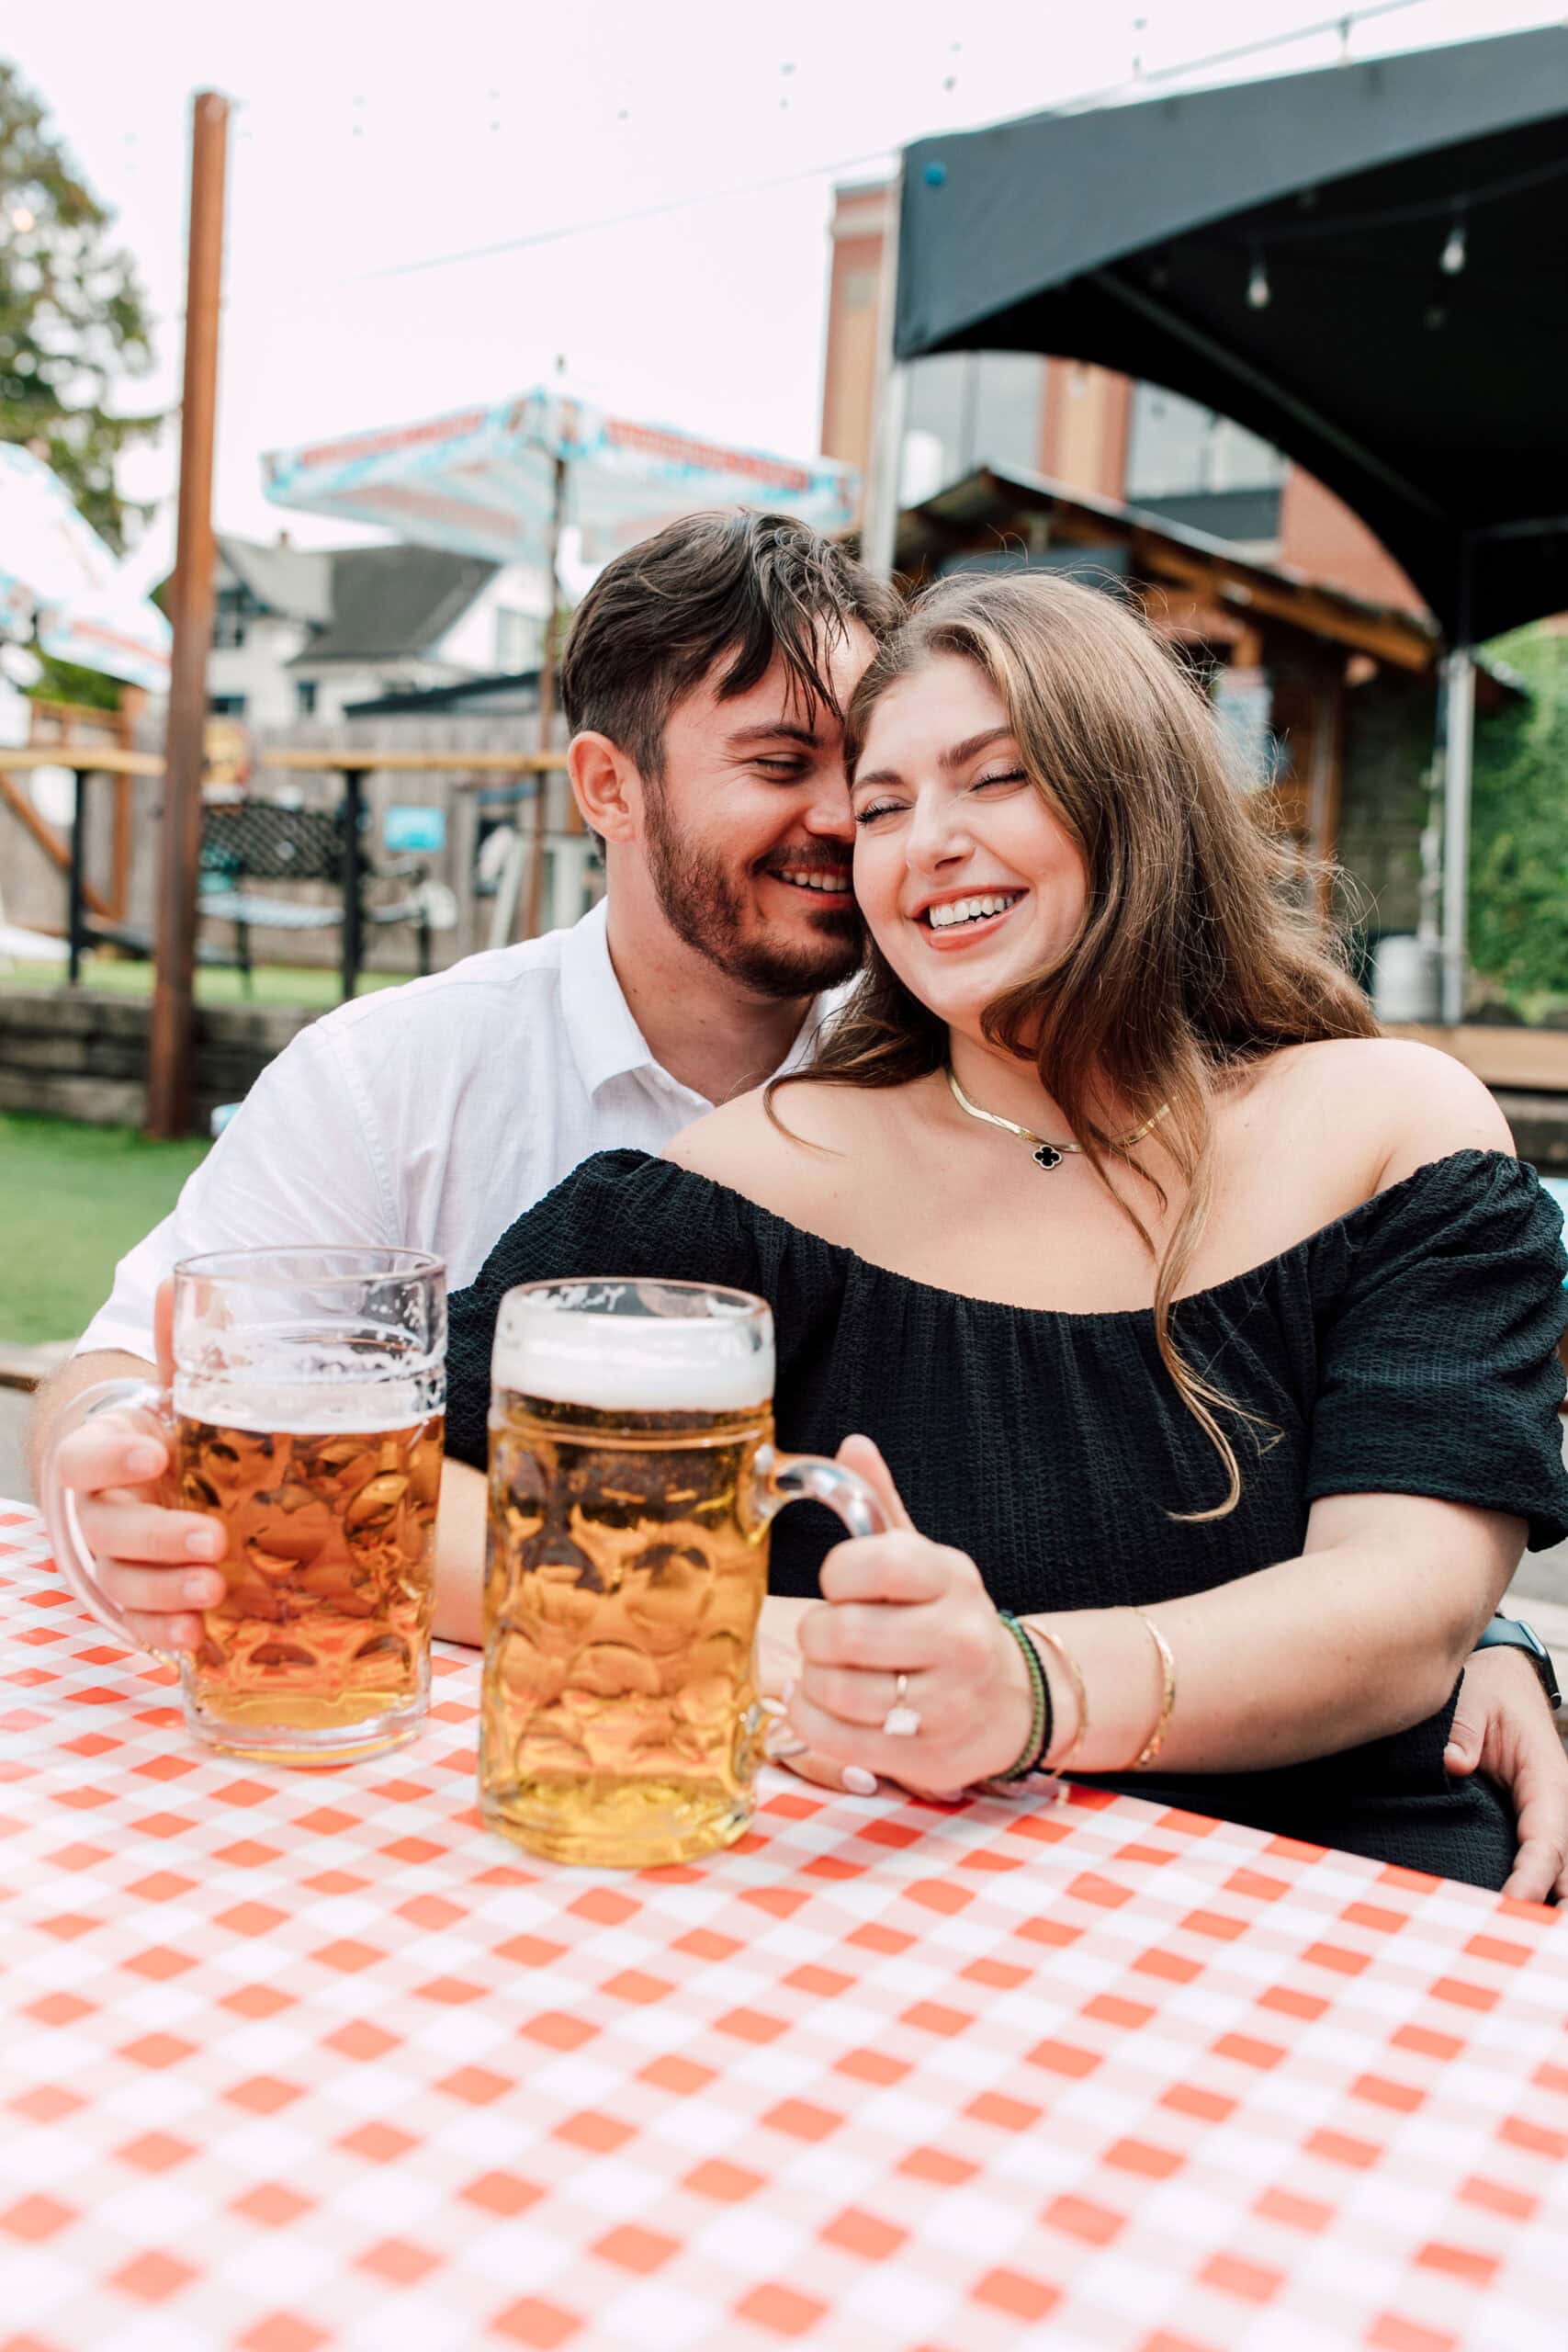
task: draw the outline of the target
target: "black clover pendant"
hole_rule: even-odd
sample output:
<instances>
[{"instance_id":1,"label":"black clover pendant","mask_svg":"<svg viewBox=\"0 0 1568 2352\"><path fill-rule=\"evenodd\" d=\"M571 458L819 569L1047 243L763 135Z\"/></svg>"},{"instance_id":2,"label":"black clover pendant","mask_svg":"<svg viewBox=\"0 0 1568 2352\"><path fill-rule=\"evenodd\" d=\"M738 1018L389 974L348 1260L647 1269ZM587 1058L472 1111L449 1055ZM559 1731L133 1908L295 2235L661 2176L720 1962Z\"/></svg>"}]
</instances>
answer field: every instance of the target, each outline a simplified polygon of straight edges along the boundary
<instances>
[{"instance_id":1,"label":"black clover pendant","mask_svg":"<svg viewBox=\"0 0 1568 2352\"><path fill-rule=\"evenodd\" d=\"M1031 1155L1035 1164L1043 1170L1048 1172L1062 1164L1064 1154L1050 1143L1041 1143Z\"/></svg>"}]
</instances>

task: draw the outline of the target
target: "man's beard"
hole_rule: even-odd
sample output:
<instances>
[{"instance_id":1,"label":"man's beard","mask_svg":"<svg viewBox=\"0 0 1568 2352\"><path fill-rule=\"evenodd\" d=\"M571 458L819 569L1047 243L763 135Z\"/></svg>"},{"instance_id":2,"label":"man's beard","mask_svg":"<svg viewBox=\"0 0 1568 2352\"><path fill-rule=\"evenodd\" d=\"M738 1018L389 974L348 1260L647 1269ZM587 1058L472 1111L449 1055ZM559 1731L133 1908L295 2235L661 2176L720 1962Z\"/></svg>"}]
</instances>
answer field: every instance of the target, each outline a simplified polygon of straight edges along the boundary
<instances>
[{"instance_id":1,"label":"man's beard","mask_svg":"<svg viewBox=\"0 0 1568 2352\"><path fill-rule=\"evenodd\" d=\"M647 797L649 866L662 913L678 936L731 978L764 996L785 999L815 994L850 978L860 967L863 951L863 927L852 896L828 899L811 910L818 943L784 945L746 936L746 900L719 856L682 836L672 822L664 794L655 786ZM789 862L829 871L829 862L819 854L796 851ZM847 873L845 861L834 860L830 870Z\"/></svg>"}]
</instances>

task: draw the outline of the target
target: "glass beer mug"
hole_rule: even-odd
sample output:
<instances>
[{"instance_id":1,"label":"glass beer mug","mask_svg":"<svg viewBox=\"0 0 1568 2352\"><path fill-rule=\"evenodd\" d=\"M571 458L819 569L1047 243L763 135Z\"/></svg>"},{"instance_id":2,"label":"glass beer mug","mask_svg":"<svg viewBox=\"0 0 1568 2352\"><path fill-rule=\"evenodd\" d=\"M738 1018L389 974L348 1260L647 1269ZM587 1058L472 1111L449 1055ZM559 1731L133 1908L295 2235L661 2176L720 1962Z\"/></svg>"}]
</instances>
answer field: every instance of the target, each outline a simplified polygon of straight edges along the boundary
<instances>
[{"instance_id":1,"label":"glass beer mug","mask_svg":"<svg viewBox=\"0 0 1568 2352\"><path fill-rule=\"evenodd\" d=\"M684 1860L734 1841L751 1817L761 1718L753 1660L773 1517L793 1498L825 1501L857 1536L882 1530L877 1502L862 1478L825 1458L779 1455L773 1443L773 1330L767 1304L743 1292L687 1283L600 1280L525 1285L509 1291L500 1311L493 1357L479 1795L485 1821L535 1853L574 1863L646 1866Z\"/></svg>"},{"instance_id":2,"label":"glass beer mug","mask_svg":"<svg viewBox=\"0 0 1568 2352\"><path fill-rule=\"evenodd\" d=\"M445 1271L440 1261L412 1250L344 1248L254 1250L195 1258L179 1265L174 1277L174 1368L171 1390L119 1380L83 1392L71 1408L61 1435L96 1410L149 1412L161 1422L173 1461L157 1499L215 1518L223 1528L225 1598L204 1612L200 1646L178 1660L186 1724L200 1742L226 1753L288 1765L332 1765L400 1747L418 1733L427 1708L434 1526L442 1465L446 1331ZM119 1638L142 1646L101 1589L71 1493L46 1474L43 1502L57 1562L80 1600Z\"/></svg>"}]
</instances>

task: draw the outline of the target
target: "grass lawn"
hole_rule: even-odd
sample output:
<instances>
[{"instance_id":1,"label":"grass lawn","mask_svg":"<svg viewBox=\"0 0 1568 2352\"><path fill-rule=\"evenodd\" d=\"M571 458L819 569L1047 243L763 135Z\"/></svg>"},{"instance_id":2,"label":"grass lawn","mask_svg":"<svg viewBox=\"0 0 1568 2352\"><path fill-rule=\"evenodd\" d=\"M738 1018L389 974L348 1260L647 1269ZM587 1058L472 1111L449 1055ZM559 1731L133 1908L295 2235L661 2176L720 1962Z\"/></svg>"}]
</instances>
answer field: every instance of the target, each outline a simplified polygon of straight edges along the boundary
<instances>
[{"instance_id":1,"label":"grass lawn","mask_svg":"<svg viewBox=\"0 0 1568 2352\"><path fill-rule=\"evenodd\" d=\"M246 996L242 975L233 968L197 965L194 988L197 1002L215 1004L255 1004L327 1009L340 1001L340 975L334 967L255 966L251 996ZM151 997L154 969L151 962L120 957L98 952L84 958L82 985L85 990L128 996ZM17 963L7 972L0 967L0 988L34 989L68 985L65 965ZM400 984L409 975L360 972L356 993L363 994Z\"/></svg>"},{"instance_id":2,"label":"grass lawn","mask_svg":"<svg viewBox=\"0 0 1568 2352\"><path fill-rule=\"evenodd\" d=\"M24 1345L75 1338L107 1294L115 1263L122 1254L172 1207L183 1182L209 1147L200 1139L152 1144L132 1129L95 1127L29 1114L0 1114L0 1339Z\"/></svg>"}]
</instances>

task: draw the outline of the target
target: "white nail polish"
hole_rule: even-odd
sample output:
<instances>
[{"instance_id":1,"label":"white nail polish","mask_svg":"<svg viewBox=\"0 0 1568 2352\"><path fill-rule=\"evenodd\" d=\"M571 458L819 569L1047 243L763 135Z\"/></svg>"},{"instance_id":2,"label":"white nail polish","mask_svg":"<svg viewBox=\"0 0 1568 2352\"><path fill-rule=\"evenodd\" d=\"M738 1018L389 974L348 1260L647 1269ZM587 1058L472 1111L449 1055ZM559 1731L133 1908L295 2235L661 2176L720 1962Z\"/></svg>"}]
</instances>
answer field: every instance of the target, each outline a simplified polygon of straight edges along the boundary
<instances>
[{"instance_id":1,"label":"white nail polish","mask_svg":"<svg viewBox=\"0 0 1568 2352\"><path fill-rule=\"evenodd\" d=\"M867 1797L876 1794L879 1782L874 1775L863 1768L852 1765L842 1768L841 1777L844 1787L852 1793Z\"/></svg>"}]
</instances>

